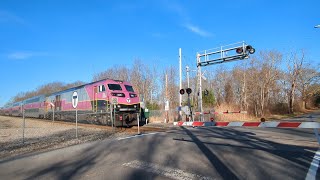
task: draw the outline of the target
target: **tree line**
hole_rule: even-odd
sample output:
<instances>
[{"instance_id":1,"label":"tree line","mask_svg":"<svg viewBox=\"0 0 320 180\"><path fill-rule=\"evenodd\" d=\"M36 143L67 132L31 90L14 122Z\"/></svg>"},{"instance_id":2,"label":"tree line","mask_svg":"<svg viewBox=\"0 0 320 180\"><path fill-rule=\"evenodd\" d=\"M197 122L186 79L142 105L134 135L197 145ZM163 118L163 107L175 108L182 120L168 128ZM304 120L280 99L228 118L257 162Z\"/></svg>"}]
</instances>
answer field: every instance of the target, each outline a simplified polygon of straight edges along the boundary
<instances>
[{"instance_id":1,"label":"tree line","mask_svg":"<svg viewBox=\"0 0 320 180\"><path fill-rule=\"evenodd\" d=\"M247 60L242 61L231 68L226 68L226 65L220 65L206 69L206 80L202 81L203 90L207 90L207 95L203 95L203 104L205 108L213 108L226 105L235 109L247 111L251 114L260 117L268 114L281 113L291 113L308 108L320 107L320 79L319 64L315 64L306 58L306 54L303 50L295 51L285 54L275 50L263 51ZM132 83L136 91L139 92L141 98L146 104L149 109L164 109L164 101L169 100L170 108L175 109L178 105L179 101L178 62L176 66L169 66L164 69L158 69L156 65L143 63L140 59L136 59L131 67L124 66L114 66L109 68L104 71L94 74L91 81L95 81L107 78L128 81ZM59 82L50 83L39 87L35 91L20 93L13 97L12 102L17 101L41 94L47 94L83 84L83 82L79 81L71 84L66 84ZM194 109L198 108L197 100L199 93L205 92L198 92L198 82L195 72L190 78L190 88L192 89L191 100ZM183 104L187 105L187 98L183 95ZM187 80L183 80L183 87L187 87Z\"/></svg>"},{"instance_id":2,"label":"tree line","mask_svg":"<svg viewBox=\"0 0 320 180\"><path fill-rule=\"evenodd\" d=\"M37 96L42 95L47 95L56 92L62 91L67 89L85 84L85 83L81 81L77 81L72 83L65 83L57 81L57 82L48 83L40 86L34 90L33 91L21 92L17 94L13 97L11 99L7 104L8 104L21 101Z\"/></svg>"}]
</instances>

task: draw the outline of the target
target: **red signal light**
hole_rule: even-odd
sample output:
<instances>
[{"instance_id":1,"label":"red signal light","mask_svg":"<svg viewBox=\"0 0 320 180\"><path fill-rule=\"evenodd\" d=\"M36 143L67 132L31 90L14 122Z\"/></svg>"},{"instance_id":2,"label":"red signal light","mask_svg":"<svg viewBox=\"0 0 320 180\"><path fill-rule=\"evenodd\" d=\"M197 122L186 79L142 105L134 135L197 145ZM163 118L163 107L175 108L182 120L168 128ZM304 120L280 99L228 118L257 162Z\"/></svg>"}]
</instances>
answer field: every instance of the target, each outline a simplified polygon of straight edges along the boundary
<instances>
[{"instance_id":1,"label":"red signal light","mask_svg":"<svg viewBox=\"0 0 320 180\"><path fill-rule=\"evenodd\" d=\"M185 90L184 89L180 89L180 91L179 91L182 96L185 92Z\"/></svg>"},{"instance_id":2,"label":"red signal light","mask_svg":"<svg viewBox=\"0 0 320 180\"><path fill-rule=\"evenodd\" d=\"M241 47L236 49L236 53L240 54L243 53L243 48Z\"/></svg>"}]
</instances>

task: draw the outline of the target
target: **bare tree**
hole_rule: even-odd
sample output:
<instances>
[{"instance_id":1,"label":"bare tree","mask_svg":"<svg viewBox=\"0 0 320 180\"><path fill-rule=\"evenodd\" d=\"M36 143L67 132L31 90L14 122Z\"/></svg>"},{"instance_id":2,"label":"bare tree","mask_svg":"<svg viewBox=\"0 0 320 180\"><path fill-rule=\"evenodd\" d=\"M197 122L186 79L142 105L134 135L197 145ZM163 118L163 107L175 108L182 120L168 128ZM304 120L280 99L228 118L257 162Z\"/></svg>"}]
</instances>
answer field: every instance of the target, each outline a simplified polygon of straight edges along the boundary
<instances>
[{"instance_id":1,"label":"bare tree","mask_svg":"<svg viewBox=\"0 0 320 180\"><path fill-rule=\"evenodd\" d=\"M318 84L320 80L320 72L317 71L318 68L311 67L308 63L307 67L304 67L302 68L298 77L298 83L297 88L301 94L302 106L303 109L306 109L306 104L307 100L313 96L317 90L316 88L311 88L313 84Z\"/></svg>"},{"instance_id":2,"label":"bare tree","mask_svg":"<svg viewBox=\"0 0 320 180\"><path fill-rule=\"evenodd\" d=\"M305 54L303 50L301 50L300 53L296 52L292 52L290 56L288 57L287 58L287 69L288 67L287 76L287 81L289 82L290 88L289 86L288 97L288 111L291 115L294 111L294 107L295 93L298 80L299 75L300 76L303 66L303 64L305 60Z\"/></svg>"},{"instance_id":3,"label":"bare tree","mask_svg":"<svg viewBox=\"0 0 320 180\"><path fill-rule=\"evenodd\" d=\"M268 52L262 52L261 54L262 62L262 66L260 72L260 77L262 77L258 80L261 82L260 93L260 101L261 115L264 116L265 114L265 107L269 105L269 101L271 92L276 85L276 81L278 80L279 76L279 71L278 66L282 59L282 54L276 51L270 51Z\"/></svg>"},{"instance_id":4,"label":"bare tree","mask_svg":"<svg viewBox=\"0 0 320 180\"><path fill-rule=\"evenodd\" d=\"M247 65L246 63L242 63L241 66L237 67L234 68L233 71L234 86L236 94L235 93L236 99L237 99L241 109L244 110L248 110L248 105L249 107L248 100L248 94L247 96L248 91L247 86L248 82L247 73Z\"/></svg>"},{"instance_id":5,"label":"bare tree","mask_svg":"<svg viewBox=\"0 0 320 180\"><path fill-rule=\"evenodd\" d=\"M114 66L110 68L109 68L106 70L101 72L94 75L92 81L96 81L104 79L113 79L126 81L130 81L130 69L124 66Z\"/></svg>"},{"instance_id":6,"label":"bare tree","mask_svg":"<svg viewBox=\"0 0 320 180\"><path fill-rule=\"evenodd\" d=\"M39 86L36 90L32 91L25 92L21 92L14 96L12 99L13 102L17 102L22 101L26 99L41 95L47 95L56 92L61 91L84 84L84 82L80 81L76 81L76 82L68 84L66 84L62 82L54 82L46 84Z\"/></svg>"}]
</instances>

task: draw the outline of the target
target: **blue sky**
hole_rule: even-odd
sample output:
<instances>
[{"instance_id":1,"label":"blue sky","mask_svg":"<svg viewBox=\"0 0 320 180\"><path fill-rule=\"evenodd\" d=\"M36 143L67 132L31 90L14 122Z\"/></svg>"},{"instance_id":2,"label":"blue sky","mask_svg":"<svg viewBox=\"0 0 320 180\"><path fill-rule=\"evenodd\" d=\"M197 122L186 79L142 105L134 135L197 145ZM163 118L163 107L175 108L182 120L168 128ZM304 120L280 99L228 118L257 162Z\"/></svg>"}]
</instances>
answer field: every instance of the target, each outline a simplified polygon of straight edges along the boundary
<instances>
[{"instance_id":1,"label":"blue sky","mask_svg":"<svg viewBox=\"0 0 320 180\"><path fill-rule=\"evenodd\" d=\"M77 1L55 0L31 0L27 1L15 0L0 0L0 59L1 67L0 74L1 80L0 89L0 106L4 105L13 96L20 92L30 91L43 84L58 81L69 83L79 80L87 82L91 81L93 74L117 65L126 65L130 67L134 59L140 58L142 62L156 65L161 68L171 65L178 66L178 48L182 48L184 64L195 66L195 55L197 51L203 50L244 40L255 47L256 51L277 49L282 52L294 49L305 49L309 59L316 63L320 62L320 30L313 27L320 23L320 0L301 1L257 0L231 1L216 1L212 0L202 1L165 0L161 1L149 0L103 0Z\"/></svg>"}]
</instances>

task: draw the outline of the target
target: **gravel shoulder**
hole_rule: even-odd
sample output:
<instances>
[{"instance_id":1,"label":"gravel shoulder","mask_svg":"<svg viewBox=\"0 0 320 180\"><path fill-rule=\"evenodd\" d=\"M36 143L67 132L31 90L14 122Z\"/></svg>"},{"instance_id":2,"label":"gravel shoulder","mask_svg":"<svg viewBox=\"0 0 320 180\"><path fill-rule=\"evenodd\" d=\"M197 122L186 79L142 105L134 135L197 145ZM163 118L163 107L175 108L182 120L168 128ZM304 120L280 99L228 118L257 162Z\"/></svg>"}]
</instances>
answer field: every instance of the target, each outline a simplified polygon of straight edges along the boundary
<instances>
[{"instance_id":1,"label":"gravel shoulder","mask_svg":"<svg viewBox=\"0 0 320 180\"><path fill-rule=\"evenodd\" d=\"M23 136L23 121L21 117L16 117L0 116L0 160L6 159L15 156L33 152L39 152L51 150L88 142L102 140L107 138L112 139L137 134L137 127L129 128L118 128L114 130L110 127L91 125L78 124L78 138L76 138L76 130L75 123L55 122L54 123L48 120L32 119L26 118L25 120L24 139ZM164 131L167 129L162 127L161 128L145 126L140 128L140 132L144 133L145 132Z\"/></svg>"}]
</instances>

